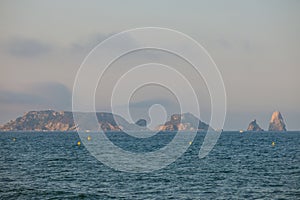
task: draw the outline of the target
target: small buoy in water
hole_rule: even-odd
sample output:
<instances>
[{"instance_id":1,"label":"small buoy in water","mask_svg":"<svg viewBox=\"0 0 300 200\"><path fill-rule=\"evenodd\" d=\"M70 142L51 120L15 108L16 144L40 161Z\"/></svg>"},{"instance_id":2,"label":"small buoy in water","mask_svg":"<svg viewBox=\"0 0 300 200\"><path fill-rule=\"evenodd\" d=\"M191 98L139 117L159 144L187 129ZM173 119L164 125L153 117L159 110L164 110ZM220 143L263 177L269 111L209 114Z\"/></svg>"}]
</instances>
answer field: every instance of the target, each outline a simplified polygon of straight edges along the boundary
<instances>
[{"instance_id":1,"label":"small buoy in water","mask_svg":"<svg viewBox=\"0 0 300 200\"><path fill-rule=\"evenodd\" d=\"M88 136L87 139L89 142L91 140L91 136Z\"/></svg>"},{"instance_id":2,"label":"small buoy in water","mask_svg":"<svg viewBox=\"0 0 300 200\"><path fill-rule=\"evenodd\" d=\"M16 141L16 138L11 139L14 141Z\"/></svg>"},{"instance_id":3,"label":"small buoy in water","mask_svg":"<svg viewBox=\"0 0 300 200\"><path fill-rule=\"evenodd\" d=\"M190 141L189 144L190 146L192 143L192 141Z\"/></svg>"},{"instance_id":4,"label":"small buoy in water","mask_svg":"<svg viewBox=\"0 0 300 200\"><path fill-rule=\"evenodd\" d=\"M81 144L80 140L79 142L78 140L77 145L80 146Z\"/></svg>"},{"instance_id":5,"label":"small buoy in water","mask_svg":"<svg viewBox=\"0 0 300 200\"><path fill-rule=\"evenodd\" d=\"M275 146L275 142L273 140L272 145L273 146Z\"/></svg>"}]
</instances>

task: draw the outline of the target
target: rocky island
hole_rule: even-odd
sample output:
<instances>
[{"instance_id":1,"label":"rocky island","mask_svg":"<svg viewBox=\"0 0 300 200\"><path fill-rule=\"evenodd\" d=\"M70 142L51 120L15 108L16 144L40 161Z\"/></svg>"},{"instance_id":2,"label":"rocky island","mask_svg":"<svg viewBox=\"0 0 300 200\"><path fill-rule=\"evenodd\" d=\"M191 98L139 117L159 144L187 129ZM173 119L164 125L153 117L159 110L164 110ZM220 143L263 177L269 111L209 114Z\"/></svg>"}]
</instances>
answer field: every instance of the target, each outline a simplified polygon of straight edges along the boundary
<instances>
[{"instance_id":1,"label":"rocky island","mask_svg":"<svg viewBox=\"0 0 300 200\"><path fill-rule=\"evenodd\" d=\"M14 120L12 120L2 126L0 126L0 130L5 131L11 131L20 130L29 131L33 130L37 131L48 130L54 131L57 130L66 131L75 130L75 127L76 128L74 124L72 112L60 111L58 112L50 110L45 110L47 111L31 111L26 113L22 116Z\"/></svg>"},{"instance_id":2,"label":"rocky island","mask_svg":"<svg viewBox=\"0 0 300 200\"><path fill-rule=\"evenodd\" d=\"M161 131L177 131L187 130L194 131L192 130L201 131L207 131L208 129L212 129L209 125L203 122L199 119L190 113L185 113L183 114L176 114L172 115L170 121L168 121L164 124L157 127L158 130Z\"/></svg>"},{"instance_id":3,"label":"rocky island","mask_svg":"<svg viewBox=\"0 0 300 200\"><path fill-rule=\"evenodd\" d=\"M282 116L280 112L278 111L274 111L276 112L273 112L269 125L269 131L288 131L286 130L286 126L285 124Z\"/></svg>"},{"instance_id":4,"label":"rocky island","mask_svg":"<svg viewBox=\"0 0 300 200\"><path fill-rule=\"evenodd\" d=\"M255 118L253 121L252 120L248 126L247 131L263 131L263 130L257 123Z\"/></svg>"},{"instance_id":5,"label":"rocky island","mask_svg":"<svg viewBox=\"0 0 300 200\"><path fill-rule=\"evenodd\" d=\"M271 117L271 119L269 125L268 131L287 131L285 123L281 114L279 111L274 111ZM247 131L263 131L263 130L257 123L255 119L253 121L252 120L248 126Z\"/></svg>"}]
</instances>

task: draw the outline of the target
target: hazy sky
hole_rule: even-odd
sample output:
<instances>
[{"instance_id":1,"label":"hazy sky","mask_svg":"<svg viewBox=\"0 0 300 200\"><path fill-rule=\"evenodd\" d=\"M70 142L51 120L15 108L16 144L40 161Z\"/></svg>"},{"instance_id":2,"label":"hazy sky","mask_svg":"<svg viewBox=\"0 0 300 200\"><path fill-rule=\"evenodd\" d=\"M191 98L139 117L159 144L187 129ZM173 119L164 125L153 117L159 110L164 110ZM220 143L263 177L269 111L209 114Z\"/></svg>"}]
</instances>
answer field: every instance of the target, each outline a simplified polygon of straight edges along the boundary
<instances>
[{"instance_id":1,"label":"hazy sky","mask_svg":"<svg viewBox=\"0 0 300 200\"><path fill-rule=\"evenodd\" d=\"M81 63L89 51L101 41L113 34L125 30L140 27L150 26L170 28L187 34L199 42L207 49L219 68L224 80L227 96L228 111L225 125L225 129L245 129L250 121L255 118L262 127L266 129L273 110L280 110L287 123L287 128L291 130L300 129L299 121L300 117L300 78L300 1L266 1L173 1L120 1L71 1L56 0L44 1L40 0L32 1L1 0L0 5L0 63L1 67L0 82L0 124L13 119L27 111L44 109L71 110L71 103L72 89L76 73ZM99 100L97 107L104 110L106 105ZM146 101L147 106L153 99ZM145 104L136 104L140 106Z\"/></svg>"}]
</instances>

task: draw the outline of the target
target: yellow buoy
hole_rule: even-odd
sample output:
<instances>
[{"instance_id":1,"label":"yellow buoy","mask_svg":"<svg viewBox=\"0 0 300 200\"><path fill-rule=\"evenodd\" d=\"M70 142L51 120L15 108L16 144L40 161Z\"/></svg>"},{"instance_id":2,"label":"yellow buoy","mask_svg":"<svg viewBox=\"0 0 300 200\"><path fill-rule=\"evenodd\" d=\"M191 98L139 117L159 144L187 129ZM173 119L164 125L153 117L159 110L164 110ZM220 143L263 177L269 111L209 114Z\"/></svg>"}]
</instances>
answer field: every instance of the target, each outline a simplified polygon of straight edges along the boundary
<instances>
[{"instance_id":1,"label":"yellow buoy","mask_svg":"<svg viewBox=\"0 0 300 200\"><path fill-rule=\"evenodd\" d=\"M81 144L80 140L79 142L78 140L77 145L80 146Z\"/></svg>"},{"instance_id":2,"label":"yellow buoy","mask_svg":"<svg viewBox=\"0 0 300 200\"><path fill-rule=\"evenodd\" d=\"M192 143L192 141L190 141L189 144L190 146Z\"/></svg>"},{"instance_id":3,"label":"yellow buoy","mask_svg":"<svg viewBox=\"0 0 300 200\"><path fill-rule=\"evenodd\" d=\"M91 140L91 136L88 136L87 139L89 142Z\"/></svg>"},{"instance_id":4,"label":"yellow buoy","mask_svg":"<svg viewBox=\"0 0 300 200\"><path fill-rule=\"evenodd\" d=\"M11 139L14 141L16 141L16 138Z\"/></svg>"},{"instance_id":5,"label":"yellow buoy","mask_svg":"<svg viewBox=\"0 0 300 200\"><path fill-rule=\"evenodd\" d=\"M275 142L273 140L272 145L273 146L275 146Z\"/></svg>"}]
</instances>

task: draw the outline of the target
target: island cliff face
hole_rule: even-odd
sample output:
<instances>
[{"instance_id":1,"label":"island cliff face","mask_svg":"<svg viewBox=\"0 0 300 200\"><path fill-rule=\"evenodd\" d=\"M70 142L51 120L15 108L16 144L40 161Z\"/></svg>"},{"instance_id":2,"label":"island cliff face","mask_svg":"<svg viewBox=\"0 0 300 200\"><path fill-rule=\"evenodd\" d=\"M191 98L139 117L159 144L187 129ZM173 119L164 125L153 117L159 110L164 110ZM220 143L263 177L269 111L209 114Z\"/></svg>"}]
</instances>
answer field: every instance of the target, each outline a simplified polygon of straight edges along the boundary
<instances>
[{"instance_id":1,"label":"island cliff face","mask_svg":"<svg viewBox=\"0 0 300 200\"><path fill-rule=\"evenodd\" d=\"M255 118L253 121L252 120L248 126L247 131L263 131L263 130L257 123Z\"/></svg>"},{"instance_id":2,"label":"island cliff face","mask_svg":"<svg viewBox=\"0 0 300 200\"><path fill-rule=\"evenodd\" d=\"M276 112L273 112L270 122L269 127L269 131L288 131L286 130L286 126L285 124L282 116L280 112L278 111L274 111Z\"/></svg>"},{"instance_id":3,"label":"island cliff face","mask_svg":"<svg viewBox=\"0 0 300 200\"><path fill-rule=\"evenodd\" d=\"M59 130L64 131L75 130L75 126L74 124L72 112L68 112L62 111L58 112L50 110L46 110L48 111L32 111L25 113L22 117L18 117L16 120L12 120L9 122L0 127L0 130L8 131L19 130L23 130L27 131L32 130L38 131L47 130Z\"/></svg>"},{"instance_id":4,"label":"island cliff face","mask_svg":"<svg viewBox=\"0 0 300 200\"><path fill-rule=\"evenodd\" d=\"M185 113L183 114L176 114L172 115L170 121L167 121L164 125L160 125L157 129L160 131L180 131L184 130L189 131L187 130L194 131L192 130L201 131L206 131L211 128L208 125L201 121L193 115L190 113Z\"/></svg>"}]
</instances>

